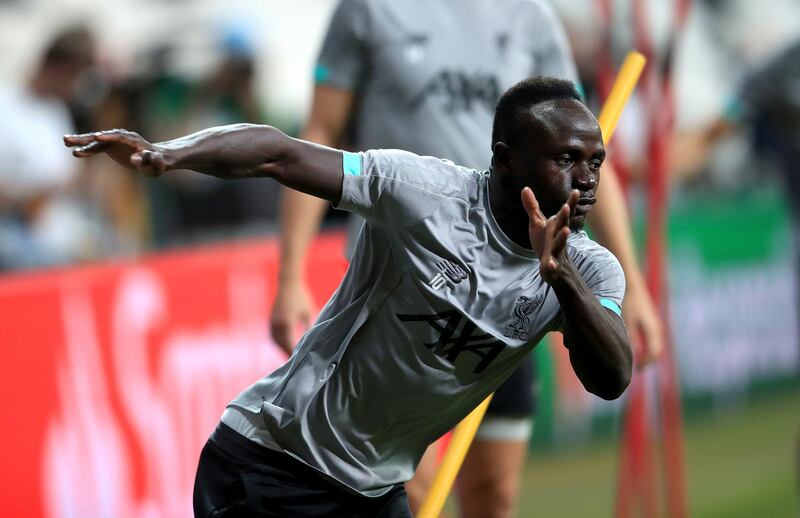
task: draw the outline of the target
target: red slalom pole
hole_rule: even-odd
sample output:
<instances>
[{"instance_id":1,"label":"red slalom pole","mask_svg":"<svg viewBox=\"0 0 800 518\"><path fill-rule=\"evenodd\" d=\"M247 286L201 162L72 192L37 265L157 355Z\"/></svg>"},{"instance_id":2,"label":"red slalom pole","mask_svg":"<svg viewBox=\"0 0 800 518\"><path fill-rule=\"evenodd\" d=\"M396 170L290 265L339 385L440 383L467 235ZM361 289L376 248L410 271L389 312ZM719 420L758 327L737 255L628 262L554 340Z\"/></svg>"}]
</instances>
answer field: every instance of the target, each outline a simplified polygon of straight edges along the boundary
<instances>
[{"instance_id":1,"label":"red slalom pole","mask_svg":"<svg viewBox=\"0 0 800 518\"><path fill-rule=\"evenodd\" d=\"M628 403L623 422L624 427L617 486L616 516L626 518L633 516L638 509L644 518L654 518L659 515L657 474L653 444L653 432L651 428L646 374L635 370L628 392ZM635 45L650 62L654 58L651 42L644 32L646 26L642 2L636 0L633 5L633 14ZM654 70L655 66L650 65L642 78L642 91L648 99L652 91ZM610 20L609 8L606 0L603 8ZM648 216L647 236L651 236ZM634 336L632 340L640 340L639 336ZM612 45L609 32L609 47Z\"/></svg>"},{"instance_id":2,"label":"red slalom pole","mask_svg":"<svg viewBox=\"0 0 800 518\"><path fill-rule=\"evenodd\" d=\"M650 124L649 144L648 148L651 161L651 172L647 187L648 196L646 256L647 280L651 295L661 311L665 323L669 323L668 314L667 272L663 262L666 255L666 218L669 200L669 175L668 152L674 130L675 105L672 86L672 73L676 43L686 21L691 4L691 0L676 0L673 18L673 24L661 63L661 67L652 67L650 75L646 79L645 90L648 94L647 105ZM680 391L673 345L668 330L663 355L658 364L658 400L661 420L663 447L664 481L668 517L683 518L688 515L687 509L683 455L683 430ZM641 0L634 2L634 17L640 38L646 39L643 29L645 25L644 7ZM651 41L647 41L649 53L653 53Z\"/></svg>"},{"instance_id":3,"label":"red slalom pole","mask_svg":"<svg viewBox=\"0 0 800 518\"><path fill-rule=\"evenodd\" d=\"M654 428L651 423L650 404L657 404L663 451L664 485L667 517L684 518L687 514L683 451L682 413L675 354L667 331L665 349L655 371L657 375L657 400L650 401L646 377L641 373L636 373L630 388L622 438L616 507L616 517L628 518L639 509L643 517L660 515L658 473L654 452ZM691 0L675 0L673 26L661 59L657 61L648 26L644 0L634 0L632 13L635 45L652 64L642 79L642 89L645 99L644 105L649 123L648 149L651 167L646 189L647 196L645 262L648 288L665 322L669 323L668 316L666 270L664 266L669 186L669 167L667 156L674 127L674 102L671 77L676 42L685 23L691 4ZM601 16L607 20L607 47L599 59L602 66L611 59L611 0L598 0ZM599 82L601 90L605 81L601 72Z\"/></svg>"}]
</instances>

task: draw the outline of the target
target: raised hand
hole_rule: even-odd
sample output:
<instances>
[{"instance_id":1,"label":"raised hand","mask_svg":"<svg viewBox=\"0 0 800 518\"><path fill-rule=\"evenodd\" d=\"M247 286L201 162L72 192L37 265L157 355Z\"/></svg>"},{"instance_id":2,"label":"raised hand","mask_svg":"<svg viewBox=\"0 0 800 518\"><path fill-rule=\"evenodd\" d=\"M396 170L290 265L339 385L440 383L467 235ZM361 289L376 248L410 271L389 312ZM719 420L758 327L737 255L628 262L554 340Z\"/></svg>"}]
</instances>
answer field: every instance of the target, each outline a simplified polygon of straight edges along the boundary
<instances>
[{"instance_id":1,"label":"raised hand","mask_svg":"<svg viewBox=\"0 0 800 518\"><path fill-rule=\"evenodd\" d=\"M546 282L551 283L557 280L562 274L567 258L565 253L567 238L570 234L569 223L569 218L576 205L579 198L579 191L573 190L565 204L552 216L548 218L542 213L537 200L531 189L527 187L522 190L522 202L529 218L529 237L533 248L540 260L540 273Z\"/></svg>"},{"instance_id":2,"label":"raised hand","mask_svg":"<svg viewBox=\"0 0 800 518\"><path fill-rule=\"evenodd\" d=\"M75 135L64 135L64 142L66 146L73 148L72 155L78 158L86 158L100 153L104 153L123 166L149 176L157 177L167 170L169 161L163 150L147 141L135 132L121 129Z\"/></svg>"}]
</instances>

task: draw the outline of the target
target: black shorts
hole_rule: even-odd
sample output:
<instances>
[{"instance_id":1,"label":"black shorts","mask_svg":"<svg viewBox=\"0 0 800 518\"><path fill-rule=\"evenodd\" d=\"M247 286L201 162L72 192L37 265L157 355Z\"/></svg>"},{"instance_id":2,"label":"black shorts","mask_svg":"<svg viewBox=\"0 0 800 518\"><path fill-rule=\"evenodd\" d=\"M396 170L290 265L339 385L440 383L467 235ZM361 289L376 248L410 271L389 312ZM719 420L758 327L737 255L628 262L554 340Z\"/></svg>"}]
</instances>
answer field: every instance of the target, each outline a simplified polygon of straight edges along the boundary
<instances>
[{"instance_id":1,"label":"black shorts","mask_svg":"<svg viewBox=\"0 0 800 518\"><path fill-rule=\"evenodd\" d=\"M487 410L487 417L493 417L526 418L534 415L536 406L535 363L532 353L509 378L496 390L493 398Z\"/></svg>"},{"instance_id":2,"label":"black shorts","mask_svg":"<svg viewBox=\"0 0 800 518\"><path fill-rule=\"evenodd\" d=\"M251 441L220 422L201 452L195 481L193 502L195 518L269 517L360 517L411 518L403 483L396 485L384 496L373 498L355 494L345 490L312 468L286 454L267 449Z\"/></svg>"}]
</instances>

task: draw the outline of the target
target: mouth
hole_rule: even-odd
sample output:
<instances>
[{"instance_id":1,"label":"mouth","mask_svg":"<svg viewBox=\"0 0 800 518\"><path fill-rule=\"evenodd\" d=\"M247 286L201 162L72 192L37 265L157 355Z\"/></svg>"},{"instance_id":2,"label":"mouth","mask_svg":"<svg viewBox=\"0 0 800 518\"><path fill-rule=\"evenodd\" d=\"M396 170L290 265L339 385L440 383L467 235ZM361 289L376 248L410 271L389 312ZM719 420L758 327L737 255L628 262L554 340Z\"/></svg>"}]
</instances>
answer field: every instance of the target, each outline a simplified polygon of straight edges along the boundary
<instances>
[{"instance_id":1,"label":"mouth","mask_svg":"<svg viewBox=\"0 0 800 518\"><path fill-rule=\"evenodd\" d=\"M596 202L596 197L581 197L578 201L575 207L575 215L586 215L592 210L593 206Z\"/></svg>"}]
</instances>

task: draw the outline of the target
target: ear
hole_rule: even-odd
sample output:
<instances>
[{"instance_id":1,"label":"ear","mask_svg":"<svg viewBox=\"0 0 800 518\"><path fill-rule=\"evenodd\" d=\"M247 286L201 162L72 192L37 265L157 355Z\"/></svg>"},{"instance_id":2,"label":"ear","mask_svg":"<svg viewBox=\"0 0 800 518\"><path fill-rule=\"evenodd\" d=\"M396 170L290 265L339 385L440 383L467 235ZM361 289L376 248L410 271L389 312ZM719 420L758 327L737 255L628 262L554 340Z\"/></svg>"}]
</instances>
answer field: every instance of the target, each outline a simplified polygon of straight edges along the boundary
<instances>
[{"instance_id":1,"label":"ear","mask_svg":"<svg viewBox=\"0 0 800 518\"><path fill-rule=\"evenodd\" d=\"M500 178L505 179L509 178L511 175L511 164L512 162L511 149L505 142L500 141L495 144L493 148L492 165L495 173L499 175Z\"/></svg>"}]
</instances>

